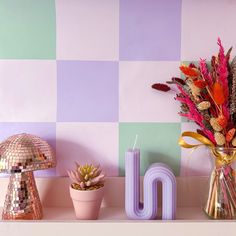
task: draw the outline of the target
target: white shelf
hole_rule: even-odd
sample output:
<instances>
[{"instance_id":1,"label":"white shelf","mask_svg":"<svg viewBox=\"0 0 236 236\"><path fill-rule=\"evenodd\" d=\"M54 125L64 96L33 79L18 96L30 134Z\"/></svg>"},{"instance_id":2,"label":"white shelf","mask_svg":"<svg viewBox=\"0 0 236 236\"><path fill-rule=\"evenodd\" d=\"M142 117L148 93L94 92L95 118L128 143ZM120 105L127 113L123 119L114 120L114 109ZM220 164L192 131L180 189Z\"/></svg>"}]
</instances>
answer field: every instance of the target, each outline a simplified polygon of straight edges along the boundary
<instances>
[{"instance_id":1,"label":"white shelf","mask_svg":"<svg viewBox=\"0 0 236 236\"><path fill-rule=\"evenodd\" d=\"M96 221L82 221L76 220L74 210L73 208L67 208L62 207L58 208L46 208L43 210L44 214L43 219L36 222L87 222L91 223ZM148 221L130 220L126 215L124 208L112 207L108 208L104 207L105 208L101 208L98 221L115 222L120 222L118 221L127 222L146 222ZM178 222L185 221L183 222L192 221L210 221L210 219L198 208L180 208L177 210L177 214L175 222L180 221ZM148 222L164 222L160 219L156 219L158 220L153 220L149 221ZM0 208L0 213L1 215L2 208ZM7 222L5 221L0 221L1 222ZM16 222L21 222L19 221L13 221ZM174 221L170 221L168 222L172 222Z\"/></svg>"},{"instance_id":2,"label":"white shelf","mask_svg":"<svg viewBox=\"0 0 236 236\"><path fill-rule=\"evenodd\" d=\"M203 177L178 177L177 180L178 189L177 194L177 219L173 221L165 221L159 220L143 221L131 220L127 218L124 209L124 178L118 177L108 178L106 184L107 189L98 221L82 221L76 220L69 193L69 187L70 182L67 178L59 177L57 178L37 178L36 181L41 199L44 209L44 218L39 221L0 221L0 236L45 236L49 235L56 236L91 236L146 236L150 236L154 235L161 236L222 236L236 236L236 221L217 221L208 219L201 209L202 197L204 193L203 189L207 186L207 178ZM3 205L8 182L8 178L2 178L0 181L1 192L0 190L0 206ZM158 199L161 199L160 192ZM113 190L116 185L116 191ZM0 215L2 209L0 207Z\"/></svg>"},{"instance_id":3,"label":"white shelf","mask_svg":"<svg viewBox=\"0 0 236 236\"><path fill-rule=\"evenodd\" d=\"M205 236L214 235L235 236L236 228L236 221L219 221L209 220L201 210L200 208L179 208L177 212L177 219L173 221L167 221L157 220L145 221L129 220L126 215L123 208L102 208L100 214L99 220L95 221L80 221L75 219L73 208L44 208L44 216L43 220L37 221L0 221L0 235L3 236L45 236L49 235L56 236L79 235L88 236L92 235L97 236L114 236L127 235L144 236L148 235L173 236Z\"/></svg>"}]
</instances>

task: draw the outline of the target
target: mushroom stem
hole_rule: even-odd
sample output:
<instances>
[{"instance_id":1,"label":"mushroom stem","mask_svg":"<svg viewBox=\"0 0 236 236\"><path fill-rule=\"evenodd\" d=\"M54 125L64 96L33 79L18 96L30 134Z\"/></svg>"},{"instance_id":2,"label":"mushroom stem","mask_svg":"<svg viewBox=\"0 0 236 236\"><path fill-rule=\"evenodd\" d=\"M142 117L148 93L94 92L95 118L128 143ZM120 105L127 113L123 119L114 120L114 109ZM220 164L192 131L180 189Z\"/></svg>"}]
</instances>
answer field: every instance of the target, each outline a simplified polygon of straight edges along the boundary
<instances>
[{"instance_id":1,"label":"mushroom stem","mask_svg":"<svg viewBox=\"0 0 236 236\"><path fill-rule=\"evenodd\" d=\"M40 200L35 181L34 176L32 171L27 171L29 172L17 173L10 175L10 180L5 201L2 215L2 219L7 220L37 220L42 218L42 208Z\"/></svg>"}]
</instances>

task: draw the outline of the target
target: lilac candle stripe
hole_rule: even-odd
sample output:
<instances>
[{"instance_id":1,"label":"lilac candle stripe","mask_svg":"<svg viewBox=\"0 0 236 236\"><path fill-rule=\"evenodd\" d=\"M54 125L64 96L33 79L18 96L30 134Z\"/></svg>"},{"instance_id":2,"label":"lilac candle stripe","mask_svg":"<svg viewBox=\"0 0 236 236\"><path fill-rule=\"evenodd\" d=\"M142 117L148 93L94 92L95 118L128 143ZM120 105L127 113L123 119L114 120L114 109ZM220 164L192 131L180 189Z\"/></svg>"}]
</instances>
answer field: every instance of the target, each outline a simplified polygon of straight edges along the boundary
<instances>
[{"instance_id":1,"label":"lilac candle stripe","mask_svg":"<svg viewBox=\"0 0 236 236\"><path fill-rule=\"evenodd\" d=\"M157 193L157 182L160 181L163 187L162 200L163 204L162 211L162 219L166 220L170 220L175 218L176 208L176 180L174 175L169 167L164 164L160 163L156 163L151 165L146 172L144 178L144 203L140 203L140 151L137 149L130 149L126 152L125 161L125 169L126 173L125 178L125 205L126 213L130 218L140 220L155 219L157 215L158 208Z\"/></svg>"}]
</instances>

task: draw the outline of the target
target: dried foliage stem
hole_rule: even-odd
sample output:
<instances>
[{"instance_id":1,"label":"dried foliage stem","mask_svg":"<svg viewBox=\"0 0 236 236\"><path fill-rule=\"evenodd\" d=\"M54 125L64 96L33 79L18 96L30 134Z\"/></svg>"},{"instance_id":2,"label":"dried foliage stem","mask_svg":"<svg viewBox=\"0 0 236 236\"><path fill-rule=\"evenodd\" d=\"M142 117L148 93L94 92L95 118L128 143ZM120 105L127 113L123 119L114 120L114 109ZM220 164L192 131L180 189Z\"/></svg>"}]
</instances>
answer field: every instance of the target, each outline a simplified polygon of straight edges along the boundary
<instances>
[{"instance_id":1,"label":"dried foliage stem","mask_svg":"<svg viewBox=\"0 0 236 236\"><path fill-rule=\"evenodd\" d=\"M212 95L212 94L208 86L206 86L206 89L211 98L215 104L216 108L217 108L219 112L218 116L220 114L222 114L222 109L216 102L213 96Z\"/></svg>"}]
</instances>

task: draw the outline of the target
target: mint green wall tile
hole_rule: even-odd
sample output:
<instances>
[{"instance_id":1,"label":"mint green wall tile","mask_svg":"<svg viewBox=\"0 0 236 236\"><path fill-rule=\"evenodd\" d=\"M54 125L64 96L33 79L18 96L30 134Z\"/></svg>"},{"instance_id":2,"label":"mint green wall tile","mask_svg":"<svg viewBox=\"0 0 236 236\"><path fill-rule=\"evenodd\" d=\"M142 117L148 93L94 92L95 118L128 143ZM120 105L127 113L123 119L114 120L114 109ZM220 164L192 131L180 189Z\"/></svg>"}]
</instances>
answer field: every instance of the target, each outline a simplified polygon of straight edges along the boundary
<instances>
[{"instance_id":1,"label":"mint green wall tile","mask_svg":"<svg viewBox=\"0 0 236 236\"><path fill-rule=\"evenodd\" d=\"M55 6L54 0L1 0L0 3L0 59L55 59L56 55L56 29Z\"/></svg>"},{"instance_id":2,"label":"mint green wall tile","mask_svg":"<svg viewBox=\"0 0 236 236\"><path fill-rule=\"evenodd\" d=\"M134 140L137 133L138 137L137 147L141 149L141 175L144 175L145 171L149 166L151 164L157 162L161 162L165 163L171 167L177 177L180 171L180 164L181 152L180 148L177 143L179 137L181 133L181 127L180 123L119 123L119 163L120 175L123 176L125 172L124 171L124 165L125 151L133 146Z\"/></svg>"}]
</instances>

